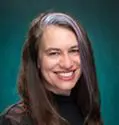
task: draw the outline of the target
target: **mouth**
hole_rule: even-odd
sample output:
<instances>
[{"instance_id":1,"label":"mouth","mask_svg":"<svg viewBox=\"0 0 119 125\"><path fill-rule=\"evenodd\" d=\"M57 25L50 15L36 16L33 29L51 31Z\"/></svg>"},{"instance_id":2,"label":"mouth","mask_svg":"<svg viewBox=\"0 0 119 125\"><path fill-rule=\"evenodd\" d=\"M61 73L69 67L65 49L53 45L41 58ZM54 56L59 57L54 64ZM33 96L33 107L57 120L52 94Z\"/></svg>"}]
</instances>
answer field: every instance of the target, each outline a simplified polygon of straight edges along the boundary
<instances>
[{"instance_id":1,"label":"mouth","mask_svg":"<svg viewBox=\"0 0 119 125\"><path fill-rule=\"evenodd\" d=\"M75 76L75 71L70 71L68 72L55 72L58 78L65 81L73 80Z\"/></svg>"}]
</instances>

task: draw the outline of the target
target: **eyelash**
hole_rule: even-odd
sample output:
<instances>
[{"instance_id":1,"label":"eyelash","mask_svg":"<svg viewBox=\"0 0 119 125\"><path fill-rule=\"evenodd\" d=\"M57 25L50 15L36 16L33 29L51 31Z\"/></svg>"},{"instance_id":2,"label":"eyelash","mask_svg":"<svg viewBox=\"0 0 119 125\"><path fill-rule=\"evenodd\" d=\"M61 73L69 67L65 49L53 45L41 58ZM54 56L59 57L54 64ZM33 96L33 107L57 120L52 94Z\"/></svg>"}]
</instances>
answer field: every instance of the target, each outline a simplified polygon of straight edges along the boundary
<instances>
[{"instance_id":1,"label":"eyelash","mask_svg":"<svg viewBox=\"0 0 119 125\"><path fill-rule=\"evenodd\" d=\"M59 55L59 52L53 52L49 53L50 56L57 55Z\"/></svg>"},{"instance_id":2,"label":"eyelash","mask_svg":"<svg viewBox=\"0 0 119 125\"><path fill-rule=\"evenodd\" d=\"M50 51L49 56L53 56L61 54L58 52L51 52ZM76 50L70 50L69 53L79 53L79 49L74 49Z\"/></svg>"},{"instance_id":3,"label":"eyelash","mask_svg":"<svg viewBox=\"0 0 119 125\"><path fill-rule=\"evenodd\" d=\"M72 52L75 53L79 53L79 49L77 49L69 51L72 53Z\"/></svg>"}]
</instances>

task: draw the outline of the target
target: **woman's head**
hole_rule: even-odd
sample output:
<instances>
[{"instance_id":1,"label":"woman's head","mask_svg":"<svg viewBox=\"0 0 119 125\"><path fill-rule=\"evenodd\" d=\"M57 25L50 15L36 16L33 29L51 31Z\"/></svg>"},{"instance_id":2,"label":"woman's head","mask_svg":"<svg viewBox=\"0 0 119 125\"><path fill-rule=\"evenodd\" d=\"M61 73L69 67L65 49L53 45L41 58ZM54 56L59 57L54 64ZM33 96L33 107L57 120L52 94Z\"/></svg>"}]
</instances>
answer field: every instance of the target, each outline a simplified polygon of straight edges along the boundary
<instances>
[{"instance_id":1,"label":"woman's head","mask_svg":"<svg viewBox=\"0 0 119 125\"><path fill-rule=\"evenodd\" d=\"M36 55L32 54L38 69L41 73L41 77L44 78L44 83L47 87L53 91L60 91L58 92L64 91L65 93L65 89L68 92L74 87L77 81L81 75L81 67L79 47L80 45L81 37L84 37L82 32L84 32L80 30L82 30L71 17L65 14L61 13L49 13L41 16L32 21L31 29L29 33L29 37L31 37L31 40L29 40L29 44L34 45L36 53ZM51 53L56 54L58 55L56 56L50 55ZM64 72L65 77L61 76ZM65 75L69 75L67 74L72 75L69 77ZM63 90L58 90L61 88Z\"/></svg>"},{"instance_id":2,"label":"woman's head","mask_svg":"<svg viewBox=\"0 0 119 125\"><path fill-rule=\"evenodd\" d=\"M19 78L19 91L23 99L24 103L32 113L38 123L44 122L48 123L50 121L56 120L58 125L58 118L60 119L60 116L55 109L52 104L49 98L49 91L56 93L65 94L69 94L72 88L73 88L78 84L77 95L77 101L81 101L80 105L82 106L82 112L85 111L85 118L89 119L89 117L94 117L91 113L92 111L97 110L97 114L99 114L99 108L97 83L96 79L95 68L93 61L92 52L89 40L84 30L80 24L75 21L72 17L66 14L62 13L51 12L49 13L45 13L34 19L32 23L29 31L27 40L25 43L23 50L22 66ZM86 98L84 100L80 92L85 92ZM98 115L94 114L96 120ZM50 117L45 117L48 116Z\"/></svg>"}]
</instances>

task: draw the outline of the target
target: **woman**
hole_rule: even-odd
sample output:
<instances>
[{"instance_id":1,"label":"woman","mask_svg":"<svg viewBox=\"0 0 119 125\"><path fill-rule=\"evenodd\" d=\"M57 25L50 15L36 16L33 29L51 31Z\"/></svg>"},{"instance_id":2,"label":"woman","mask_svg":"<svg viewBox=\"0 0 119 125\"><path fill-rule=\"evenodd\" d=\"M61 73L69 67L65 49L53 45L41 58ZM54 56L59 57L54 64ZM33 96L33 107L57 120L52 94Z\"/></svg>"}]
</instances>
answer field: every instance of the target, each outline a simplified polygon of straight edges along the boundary
<instances>
[{"instance_id":1,"label":"woman","mask_svg":"<svg viewBox=\"0 0 119 125\"><path fill-rule=\"evenodd\" d=\"M47 13L43 13L32 22L30 29L28 33L28 37L26 41L23 49L21 69L19 76L18 88L22 99L20 102L10 107L6 112L1 115L0 125L62 125L101 125L100 106L99 92L98 89L95 69L92 52L89 39L86 33L80 24L79 24L70 16L66 14L62 13L52 12Z\"/></svg>"}]
</instances>

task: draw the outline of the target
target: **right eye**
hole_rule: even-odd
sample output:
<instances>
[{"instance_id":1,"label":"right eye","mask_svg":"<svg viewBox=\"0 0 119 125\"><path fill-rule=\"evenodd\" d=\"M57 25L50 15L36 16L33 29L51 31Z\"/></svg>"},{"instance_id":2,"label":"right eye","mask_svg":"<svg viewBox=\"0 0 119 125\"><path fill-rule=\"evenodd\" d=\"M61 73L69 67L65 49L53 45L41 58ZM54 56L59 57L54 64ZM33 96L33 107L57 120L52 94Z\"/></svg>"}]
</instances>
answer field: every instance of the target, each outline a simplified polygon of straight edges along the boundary
<instances>
[{"instance_id":1,"label":"right eye","mask_svg":"<svg viewBox=\"0 0 119 125\"><path fill-rule=\"evenodd\" d=\"M51 52L47 55L51 56L55 56L59 55L59 52Z\"/></svg>"}]
</instances>

